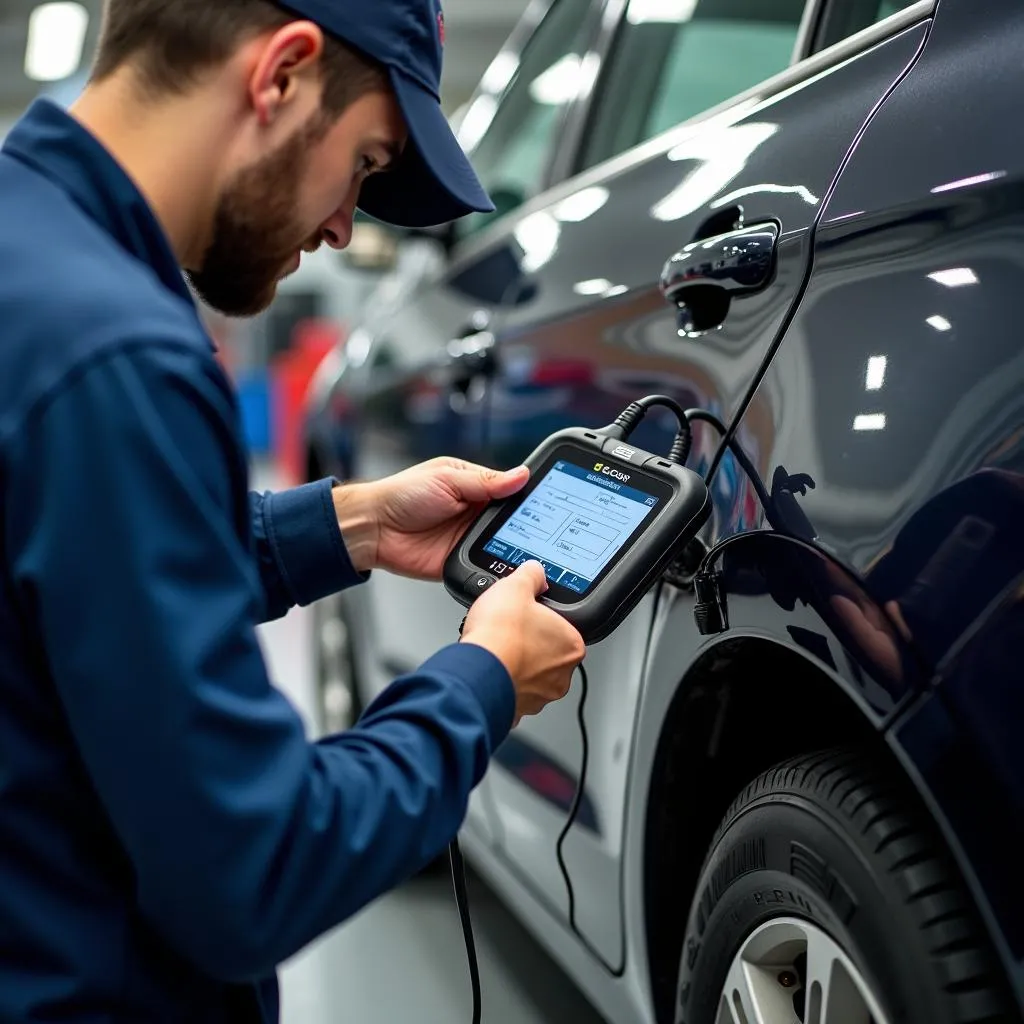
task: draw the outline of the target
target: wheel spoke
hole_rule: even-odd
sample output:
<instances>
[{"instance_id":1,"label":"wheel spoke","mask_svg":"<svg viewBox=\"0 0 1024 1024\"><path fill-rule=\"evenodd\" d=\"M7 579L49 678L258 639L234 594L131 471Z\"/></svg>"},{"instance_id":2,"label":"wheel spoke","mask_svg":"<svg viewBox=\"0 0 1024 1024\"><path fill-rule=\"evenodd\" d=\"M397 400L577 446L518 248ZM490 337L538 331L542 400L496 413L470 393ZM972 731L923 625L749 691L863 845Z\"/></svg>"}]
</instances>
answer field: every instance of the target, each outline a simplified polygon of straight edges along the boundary
<instances>
[{"instance_id":1,"label":"wheel spoke","mask_svg":"<svg viewBox=\"0 0 1024 1024\"><path fill-rule=\"evenodd\" d=\"M750 966L741 958L736 958L727 977L719 1017L733 1024L774 1024L763 1016L758 1006L755 993L751 985ZM722 1018L723 1011L728 1011L731 1016Z\"/></svg>"},{"instance_id":2,"label":"wheel spoke","mask_svg":"<svg viewBox=\"0 0 1024 1024\"><path fill-rule=\"evenodd\" d=\"M806 966L804 979L805 999L805 1013L804 1024L826 1024L826 1017L822 1009L827 1007L835 959L833 953L833 945L823 932L813 929L807 929Z\"/></svg>"}]
</instances>

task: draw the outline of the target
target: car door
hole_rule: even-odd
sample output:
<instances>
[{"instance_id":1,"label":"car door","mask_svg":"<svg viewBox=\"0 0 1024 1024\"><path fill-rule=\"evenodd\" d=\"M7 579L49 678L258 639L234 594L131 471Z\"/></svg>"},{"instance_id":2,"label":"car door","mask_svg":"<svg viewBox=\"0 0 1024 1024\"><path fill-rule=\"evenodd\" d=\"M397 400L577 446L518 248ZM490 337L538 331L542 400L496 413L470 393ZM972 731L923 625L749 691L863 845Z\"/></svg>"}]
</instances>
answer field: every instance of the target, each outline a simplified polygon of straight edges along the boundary
<instances>
[{"instance_id":1,"label":"car door","mask_svg":"<svg viewBox=\"0 0 1024 1024\"><path fill-rule=\"evenodd\" d=\"M479 457L481 420L471 414L480 396L474 387L476 362L472 339L482 337L507 285L508 267L488 250L458 260L451 274L446 266L389 309L369 316L345 346L347 365L339 390L353 439L349 472L355 477L380 478L436 456ZM498 55L461 125L463 140L497 202L508 211L543 189L548 183L562 125L574 100L574 77L599 22L600 9L588 0L556 0L533 4L508 46ZM433 585L379 572L356 597L370 648L382 671L374 673L377 685L420 664L440 647L455 640L464 610ZM479 215L458 228L467 236L480 229L489 218ZM453 242L457 253L461 237Z\"/></svg>"},{"instance_id":2,"label":"car door","mask_svg":"<svg viewBox=\"0 0 1024 1024\"><path fill-rule=\"evenodd\" d=\"M920 52L930 5L918 5L886 19L886 6L861 4L862 32L785 70L817 35L819 6L784 0L630 0L608 26L607 55L580 145L575 177L514 214L511 251L520 267L519 299L502 311L495 335L484 437L493 463L513 466L554 429L573 424L608 424L631 400L656 391L731 419L800 294L808 267L812 230L837 171L871 111ZM630 787L633 729L643 689L644 661L657 594L649 595L612 637L588 650L590 689L585 715L589 736L589 765L581 816L564 847L575 894L574 926L610 970L625 966L622 872L642 867L623 863L625 806ZM503 839L501 854L533 894L566 920L570 901L554 850L577 782L582 749L577 720L577 695L521 725L498 752L489 784ZM653 415L633 437L642 448L667 452L676 424ZM709 535L755 521L754 501L718 501L732 521L710 523ZM718 435L698 428L690 465L706 469L720 447ZM769 239L771 264L751 280L745 265ZM728 458L715 485L729 499L738 483ZM684 268L693 287L679 287Z\"/></svg>"},{"instance_id":3,"label":"car door","mask_svg":"<svg viewBox=\"0 0 1024 1024\"><path fill-rule=\"evenodd\" d=\"M814 273L789 331L748 404L737 436L742 444L762 436L764 471L807 474L815 484L800 500L808 536L861 575L869 605L834 587L835 618L899 681L910 674L886 634L892 630L910 644L932 692L894 726L894 743L928 793L1019 993L1024 992L1024 894L1019 875L1024 789L1020 744L1024 571L1024 351L1020 329L1020 297L1024 288L1024 152L1011 126L1019 122L1019 96L1005 84L1019 80L1024 11L1016 0L993 0L980 9L970 0L940 0L925 54L872 120L827 205L816 240Z\"/></svg>"}]
</instances>

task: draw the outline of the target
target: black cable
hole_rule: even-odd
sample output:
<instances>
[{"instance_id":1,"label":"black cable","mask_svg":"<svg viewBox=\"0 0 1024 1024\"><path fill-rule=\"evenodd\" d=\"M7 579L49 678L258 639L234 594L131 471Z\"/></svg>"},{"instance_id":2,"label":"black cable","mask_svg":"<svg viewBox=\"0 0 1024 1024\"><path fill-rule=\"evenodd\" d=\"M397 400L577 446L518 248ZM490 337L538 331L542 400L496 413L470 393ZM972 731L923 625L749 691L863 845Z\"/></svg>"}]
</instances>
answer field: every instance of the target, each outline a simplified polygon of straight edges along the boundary
<instances>
[{"instance_id":1,"label":"black cable","mask_svg":"<svg viewBox=\"0 0 1024 1024\"><path fill-rule=\"evenodd\" d=\"M708 423L726 440L726 445L732 452L741 468L753 485L759 501L766 512L771 508L772 500L760 476L754 467L745 451L736 439L734 435L730 435L726 426L718 417L704 409L694 408L685 411L684 415L689 422L697 421ZM709 485L713 469L709 470L704 482Z\"/></svg>"},{"instance_id":2,"label":"black cable","mask_svg":"<svg viewBox=\"0 0 1024 1024\"><path fill-rule=\"evenodd\" d=\"M570 927L576 932L575 913L575 897L570 875L563 853L563 845L574 824L584 796L589 753L589 744L584 715L586 698L588 693L588 679L585 667L581 662L579 669L581 680L581 690L577 713L582 748L580 769L576 792L564 826L556 842L556 855L568 895Z\"/></svg>"},{"instance_id":3,"label":"black cable","mask_svg":"<svg viewBox=\"0 0 1024 1024\"><path fill-rule=\"evenodd\" d=\"M449 844L449 859L455 899L465 940L471 983L473 1008L472 1017L473 1024L480 1024L482 1012L482 998L478 959L469 908L468 889L466 879L465 862L457 837ZM576 819L584 793L589 749L584 717L584 710L588 687L588 680L585 668L580 663L581 692L578 710L578 716L582 745L581 765L577 789L564 827L556 842L556 854L565 882L569 899L569 919L571 927L575 930L575 904L572 884L562 851L563 844Z\"/></svg>"},{"instance_id":4,"label":"black cable","mask_svg":"<svg viewBox=\"0 0 1024 1024\"><path fill-rule=\"evenodd\" d=\"M650 395L630 404L616 419L611 425L602 429L601 433L619 440L627 440L651 407L665 407L674 413L679 427L668 456L669 461L684 466L692 446L692 430L685 411L676 400L664 395Z\"/></svg>"},{"instance_id":5,"label":"black cable","mask_svg":"<svg viewBox=\"0 0 1024 1024\"><path fill-rule=\"evenodd\" d=\"M449 858L456 903L463 931L466 946L471 982L473 1007L472 1024L480 1024L482 1009L482 999L478 960L476 951L469 906L464 858L457 837L449 844Z\"/></svg>"}]
</instances>

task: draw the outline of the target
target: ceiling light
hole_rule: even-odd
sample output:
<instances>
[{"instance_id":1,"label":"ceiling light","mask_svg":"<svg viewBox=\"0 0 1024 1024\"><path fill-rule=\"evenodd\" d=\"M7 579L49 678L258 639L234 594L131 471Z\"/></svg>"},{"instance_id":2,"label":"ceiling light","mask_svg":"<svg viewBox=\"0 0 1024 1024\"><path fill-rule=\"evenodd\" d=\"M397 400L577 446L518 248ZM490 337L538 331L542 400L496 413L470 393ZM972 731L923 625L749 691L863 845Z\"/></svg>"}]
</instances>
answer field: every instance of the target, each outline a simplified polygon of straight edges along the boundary
<instances>
[{"instance_id":1,"label":"ceiling light","mask_svg":"<svg viewBox=\"0 0 1024 1024\"><path fill-rule=\"evenodd\" d=\"M580 85L580 57L575 54L568 54L540 74L530 85L530 93L535 102L546 105L560 106L573 101L578 96Z\"/></svg>"},{"instance_id":2,"label":"ceiling light","mask_svg":"<svg viewBox=\"0 0 1024 1024\"><path fill-rule=\"evenodd\" d=\"M514 234L524 253L522 268L526 273L533 273L545 266L557 252L561 231L558 221L545 210L525 217L515 229Z\"/></svg>"},{"instance_id":3,"label":"ceiling light","mask_svg":"<svg viewBox=\"0 0 1024 1024\"><path fill-rule=\"evenodd\" d=\"M883 356L873 356L868 360L865 388L870 391L879 390L883 387L884 383L887 365L887 357Z\"/></svg>"},{"instance_id":4,"label":"ceiling light","mask_svg":"<svg viewBox=\"0 0 1024 1024\"><path fill-rule=\"evenodd\" d=\"M598 186L585 189L566 198L556 205L553 211L554 216L560 221L565 222L579 223L591 217L605 205L610 197L608 189Z\"/></svg>"},{"instance_id":5,"label":"ceiling light","mask_svg":"<svg viewBox=\"0 0 1024 1024\"><path fill-rule=\"evenodd\" d=\"M958 180L942 185L936 187L931 190L933 194L940 194L946 192L967 188L997 180L1006 176L1007 171L999 171L997 172L989 172Z\"/></svg>"},{"instance_id":6,"label":"ceiling light","mask_svg":"<svg viewBox=\"0 0 1024 1024\"><path fill-rule=\"evenodd\" d=\"M612 287L612 283L606 279L593 279L579 282L574 285L574 290L577 294L584 295L603 295L608 289Z\"/></svg>"},{"instance_id":7,"label":"ceiling light","mask_svg":"<svg viewBox=\"0 0 1024 1024\"><path fill-rule=\"evenodd\" d=\"M696 8L698 0L631 0L626 18L630 24L637 25L647 23L681 23L691 19Z\"/></svg>"},{"instance_id":8,"label":"ceiling light","mask_svg":"<svg viewBox=\"0 0 1024 1024\"><path fill-rule=\"evenodd\" d=\"M88 12L81 4L74 2L54 2L40 5L33 10L29 20L28 40L25 57L25 73L32 80L47 82L58 81L68 78L78 70L81 62L89 18Z\"/></svg>"},{"instance_id":9,"label":"ceiling light","mask_svg":"<svg viewBox=\"0 0 1024 1024\"><path fill-rule=\"evenodd\" d=\"M853 428L856 431L877 431L884 430L886 426L886 418L885 414L863 414L857 416L854 421Z\"/></svg>"},{"instance_id":10,"label":"ceiling light","mask_svg":"<svg viewBox=\"0 0 1024 1024\"><path fill-rule=\"evenodd\" d=\"M475 149L485 134L495 116L498 105L497 101L493 95L483 93L476 99L466 112L459 127L457 136L461 147L468 153Z\"/></svg>"},{"instance_id":11,"label":"ceiling light","mask_svg":"<svg viewBox=\"0 0 1024 1024\"><path fill-rule=\"evenodd\" d=\"M486 92L497 95L504 92L514 76L520 65L519 57L514 53L503 50L497 54L485 73L481 81L481 88Z\"/></svg>"},{"instance_id":12,"label":"ceiling light","mask_svg":"<svg viewBox=\"0 0 1024 1024\"><path fill-rule=\"evenodd\" d=\"M971 268L953 268L948 270L938 272L928 275L930 279L948 288L953 288L980 283L976 274Z\"/></svg>"},{"instance_id":13,"label":"ceiling light","mask_svg":"<svg viewBox=\"0 0 1024 1024\"><path fill-rule=\"evenodd\" d=\"M950 321L941 315L935 315L928 318L926 322L937 331L946 332L952 330L952 325Z\"/></svg>"}]
</instances>

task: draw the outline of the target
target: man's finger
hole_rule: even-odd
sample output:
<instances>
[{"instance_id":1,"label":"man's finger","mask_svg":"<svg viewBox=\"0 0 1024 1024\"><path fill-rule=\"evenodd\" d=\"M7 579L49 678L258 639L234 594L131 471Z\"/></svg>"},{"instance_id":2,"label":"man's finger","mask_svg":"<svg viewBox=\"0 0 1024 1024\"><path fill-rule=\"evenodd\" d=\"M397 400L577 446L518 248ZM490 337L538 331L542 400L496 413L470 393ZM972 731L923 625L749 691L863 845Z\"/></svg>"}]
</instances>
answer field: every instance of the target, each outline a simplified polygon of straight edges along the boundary
<instances>
[{"instance_id":1,"label":"man's finger","mask_svg":"<svg viewBox=\"0 0 1024 1024\"><path fill-rule=\"evenodd\" d=\"M518 567L508 579L512 581L521 581L517 584L530 589L534 597L539 596L548 590L548 581L543 567L538 561L529 561Z\"/></svg>"},{"instance_id":2,"label":"man's finger","mask_svg":"<svg viewBox=\"0 0 1024 1024\"><path fill-rule=\"evenodd\" d=\"M450 477L451 484L457 491L462 500L475 504L481 504L506 498L518 492L529 479L529 470L525 467L520 467L504 472L497 471L475 466L467 466L456 471L454 476Z\"/></svg>"}]
</instances>

